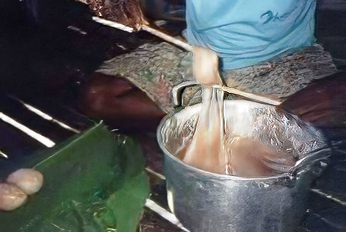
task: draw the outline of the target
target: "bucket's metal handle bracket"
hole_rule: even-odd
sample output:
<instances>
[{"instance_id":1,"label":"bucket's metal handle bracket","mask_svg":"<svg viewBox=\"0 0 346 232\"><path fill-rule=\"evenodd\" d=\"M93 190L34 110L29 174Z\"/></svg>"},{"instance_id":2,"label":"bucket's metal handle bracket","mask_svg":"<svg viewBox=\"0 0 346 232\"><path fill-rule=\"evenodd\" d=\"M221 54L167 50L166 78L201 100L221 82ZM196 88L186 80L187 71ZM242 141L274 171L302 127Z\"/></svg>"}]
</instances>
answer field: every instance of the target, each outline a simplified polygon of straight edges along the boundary
<instances>
[{"instance_id":1,"label":"bucket's metal handle bracket","mask_svg":"<svg viewBox=\"0 0 346 232\"><path fill-rule=\"evenodd\" d=\"M173 87L172 92L173 98L173 102L175 106L180 106L182 102L182 93L183 91L186 87L198 85L199 84L195 81L185 81Z\"/></svg>"},{"instance_id":2,"label":"bucket's metal handle bracket","mask_svg":"<svg viewBox=\"0 0 346 232\"><path fill-rule=\"evenodd\" d=\"M326 159L322 159L317 161L313 164L312 171L312 173L318 177L320 177L322 173L327 167L329 163L330 162Z\"/></svg>"}]
</instances>

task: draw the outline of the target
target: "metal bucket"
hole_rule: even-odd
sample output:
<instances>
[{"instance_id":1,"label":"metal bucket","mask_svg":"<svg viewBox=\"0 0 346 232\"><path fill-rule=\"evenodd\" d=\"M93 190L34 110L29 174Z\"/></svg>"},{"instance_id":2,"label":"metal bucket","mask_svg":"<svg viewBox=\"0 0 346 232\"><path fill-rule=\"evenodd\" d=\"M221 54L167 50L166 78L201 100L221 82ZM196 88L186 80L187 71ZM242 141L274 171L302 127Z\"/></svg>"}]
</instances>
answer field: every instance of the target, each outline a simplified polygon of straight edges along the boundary
<instances>
[{"instance_id":1,"label":"metal bucket","mask_svg":"<svg viewBox=\"0 0 346 232\"><path fill-rule=\"evenodd\" d=\"M194 119L200 108L200 105L190 106L177 113L164 117L158 129L158 142L165 154L164 161L169 207L185 227L191 231L201 232L206 231L216 232L229 231L262 231L266 232L273 231L298 231L307 209L307 199L311 186L327 165L331 150L327 145L321 133L312 127L299 121L296 117L282 117L281 113L274 113L277 117L271 117L270 112L276 112L274 107L246 101L234 100L225 102L225 126L231 126L238 133L236 127L242 123L252 123L257 124L262 120L263 127L255 130L242 132L254 136L268 136L268 140L273 141L271 132L266 130L273 130L270 125L272 119L279 121L275 123L275 128L282 126L282 131L288 134L279 138L289 140L288 144L298 147L302 153L299 160L290 172L277 176L265 178L244 178L233 176L215 174L195 168L184 163L174 156L175 150L183 144L187 134L193 130Z\"/></svg>"}]
</instances>

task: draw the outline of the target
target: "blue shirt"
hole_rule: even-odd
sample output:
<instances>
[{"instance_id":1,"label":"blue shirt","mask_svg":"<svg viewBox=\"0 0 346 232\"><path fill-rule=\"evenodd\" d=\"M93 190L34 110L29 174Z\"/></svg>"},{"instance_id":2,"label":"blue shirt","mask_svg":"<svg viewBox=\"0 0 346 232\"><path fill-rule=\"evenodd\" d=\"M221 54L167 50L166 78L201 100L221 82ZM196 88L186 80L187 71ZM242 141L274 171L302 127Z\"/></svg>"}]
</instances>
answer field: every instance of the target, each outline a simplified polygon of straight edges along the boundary
<instances>
[{"instance_id":1,"label":"blue shirt","mask_svg":"<svg viewBox=\"0 0 346 232\"><path fill-rule=\"evenodd\" d=\"M186 0L187 39L190 44L209 48L217 52L221 59L221 64L223 69L236 69L260 63L271 59L280 55L290 53L302 47L313 45L315 41L314 32L315 24L314 19L314 15L316 4L316 0L213 0Z\"/></svg>"}]
</instances>

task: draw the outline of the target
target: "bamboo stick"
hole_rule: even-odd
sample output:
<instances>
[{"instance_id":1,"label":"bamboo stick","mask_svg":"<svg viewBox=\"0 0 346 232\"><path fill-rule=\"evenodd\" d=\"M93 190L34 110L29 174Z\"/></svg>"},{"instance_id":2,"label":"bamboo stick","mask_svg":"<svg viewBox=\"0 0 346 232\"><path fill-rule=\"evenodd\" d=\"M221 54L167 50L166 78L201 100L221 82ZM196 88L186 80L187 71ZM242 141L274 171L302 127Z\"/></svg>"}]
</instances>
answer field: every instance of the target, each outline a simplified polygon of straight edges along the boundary
<instances>
[{"instance_id":1,"label":"bamboo stick","mask_svg":"<svg viewBox=\"0 0 346 232\"><path fill-rule=\"evenodd\" d=\"M245 92L232 88L224 86L215 86L213 87L220 88L224 91L242 96L255 101L272 105L280 105L281 101L274 100L269 98ZM187 43L161 32L146 25L141 25L140 29L148 32L167 41L176 45L188 51L193 52L193 46L192 46ZM93 20L104 25L105 25L125 31L130 32L130 33L134 32L133 28L108 20L97 17L92 17Z\"/></svg>"},{"instance_id":2,"label":"bamboo stick","mask_svg":"<svg viewBox=\"0 0 346 232\"><path fill-rule=\"evenodd\" d=\"M234 94L239 95L252 100L263 103L277 106L281 104L281 101L275 100L262 96L261 96L254 94L245 92L232 88L225 86L212 86L216 88L221 88L223 91Z\"/></svg>"},{"instance_id":3,"label":"bamboo stick","mask_svg":"<svg viewBox=\"0 0 346 232\"><path fill-rule=\"evenodd\" d=\"M69 130L75 133L79 133L82 132L78 130L73 128L62 122L56 119L55 119L51 116L32 106L23 102L24 101L18 100L20 102L29 110L34 113L46 120L50 121L57 124L61 127L67 130Z\"/></svg>"},{"instance_id":4,"label":"bamboo stick","mask_svg":"<svg viewBox=\"0 0 346 232\"><path fill-rule=\"evenodd\" d=\"M0 156L4 158L8 159L8 156L4 153L1 151L0 152Z\"/></svg>"},{"instance_id":5,"label":"bamboo stick","mask_svg":"<svg viewBox=\"0 0 346 232\"><path fill-rule=\"evenodd\" d=\"M188 51L193 52L193 47L187 43L177 39L173 37L161 32L146 25L143 25L142 24L141 29L150 33L165 40L174 44Z\"/></svg>"},{"instance_id":6,"label":"bamboo stick","mask_svg":"<svg viewBox=\"0 0 346 232\"><path fill-rule=\"evenodd\" d=\"M116 22L104 19L99 17L94 16L92 17L93 21L94 21L104 25L119 29L130 33L134 32L134 29L130 27L124 25Z\"/></svg>"},{"instance_id":7,"label":"bamboo stick","mask_svg":"<svg viewBox=\"0 0 346 232\"><path fill-rule=\"evenodd\" d=\"M0 119L7 123L8 123L13 126L22 131L31 137L35 139L47 147L52 147L56 144L53 141L41 135L25 126L19 123L13 119L6 115L1 112L0 113Z\"/></svg>"},{"instance_id":8,"label":"bamboo stick","mask_svg":"<svg viewBox=\"0 0 346 232\"><path fill-rule=\"evenodd\" d=\"M192 46L187 43L175 38L157 30L152 28L146 25L142 25L141 24L140 29L148 32L154 35L178 46L188 51L192 51ZM95 16L91 18L96 22L100 23L104 25L119 29L130 33L134 32L134 29L130 27L125 26L125 25L108 20L98 17Z\"/></svg>"},{"instance_id":9,"label":"bamboo stick","mask_svg":"<svg viewBox=\"0 0 346 232\"><path fill-rule=\"evenodd\" d=\"M184 227L175 216L175 215L163 208L156 203L150 199L148 199L150 198L146 199L145 206L146 207L158 214L165 219L178 227L182 230L188 232L190 231Z\"/></svg>"}]
</instances>

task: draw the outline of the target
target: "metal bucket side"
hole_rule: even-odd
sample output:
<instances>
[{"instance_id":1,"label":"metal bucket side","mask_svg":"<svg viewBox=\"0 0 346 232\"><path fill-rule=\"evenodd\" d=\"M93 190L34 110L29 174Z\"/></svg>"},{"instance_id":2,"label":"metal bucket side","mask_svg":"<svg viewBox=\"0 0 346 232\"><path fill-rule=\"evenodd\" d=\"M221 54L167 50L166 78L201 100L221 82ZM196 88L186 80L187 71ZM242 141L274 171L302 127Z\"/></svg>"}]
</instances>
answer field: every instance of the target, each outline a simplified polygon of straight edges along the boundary
<instances>
[{"instance_id":1,"label":"metal bucket side","mask_svg":"<svg viewBox=\"0 0 346 232\"><path fill-rule=\"evenodd\" d=\"M306 200L309 193L309 188L318 175L323 167L318 167L317 163L326 161L326 157L331 151L327 149L311 164L316 168L310 168L309 165L304 165L300 168L296 170L299 175L296 177L290 174L267 178L256 178L250 179L231 176L227 176L210 173L202 171L187 165L169 154L165 154L165 172L168 195L168 199L171 209L184 226L192 231L297 231L307 209Z\"/></svg>"}]
</instances>

